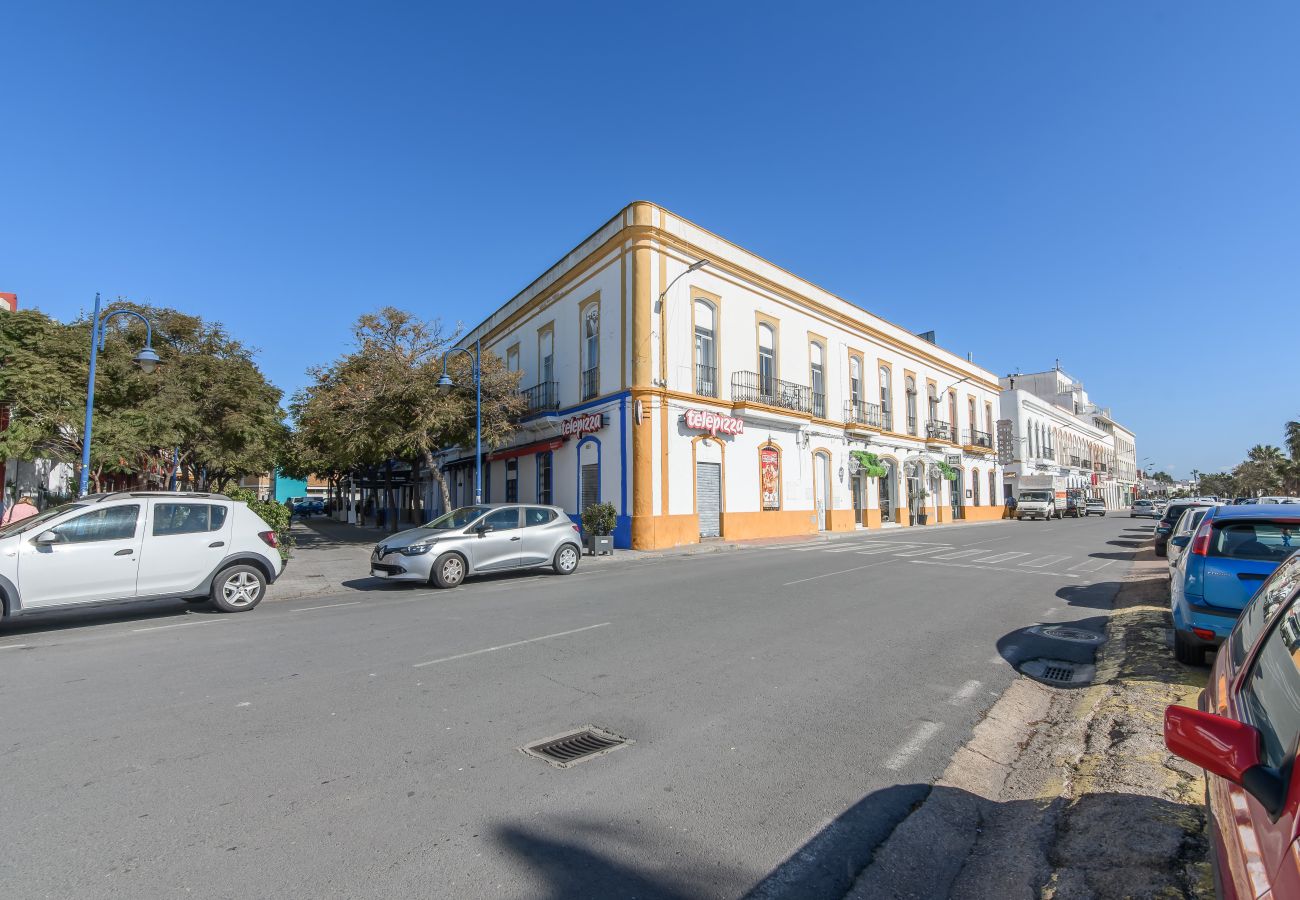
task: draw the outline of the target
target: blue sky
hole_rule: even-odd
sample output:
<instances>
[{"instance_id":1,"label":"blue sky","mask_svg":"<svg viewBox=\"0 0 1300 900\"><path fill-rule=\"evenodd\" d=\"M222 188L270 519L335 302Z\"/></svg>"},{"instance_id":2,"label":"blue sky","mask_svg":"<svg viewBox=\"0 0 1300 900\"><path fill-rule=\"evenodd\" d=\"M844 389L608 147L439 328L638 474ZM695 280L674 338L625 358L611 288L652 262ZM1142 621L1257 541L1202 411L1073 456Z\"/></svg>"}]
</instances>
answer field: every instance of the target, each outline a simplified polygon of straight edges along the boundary
<instances>
[{"instance_id":1,"label":"blue sky","mask_svg":"<svg viewBox=\"0 0 1300 900\"><path fill-rule=\"evenodd\" d=\"M1262 2L716 4L68 3L8 4L0 17L6 52L0 88L0 287L55 316L71 318L99 292L173 306L219 320L256 347L268 376L289 392L305 383L305 368L338 355L356 314L387 302L450 321L478 321L631 199L656 201L913 331L937 330L940 343L1000 373L1062 365L1138 433L1139 455L1178 473L1231 466L1256 442L1281 443L1281 423L1300 414L1289 358L1300 326L1300 118L1297 113L1300 5Z\"/></svg>"}]
</instances>

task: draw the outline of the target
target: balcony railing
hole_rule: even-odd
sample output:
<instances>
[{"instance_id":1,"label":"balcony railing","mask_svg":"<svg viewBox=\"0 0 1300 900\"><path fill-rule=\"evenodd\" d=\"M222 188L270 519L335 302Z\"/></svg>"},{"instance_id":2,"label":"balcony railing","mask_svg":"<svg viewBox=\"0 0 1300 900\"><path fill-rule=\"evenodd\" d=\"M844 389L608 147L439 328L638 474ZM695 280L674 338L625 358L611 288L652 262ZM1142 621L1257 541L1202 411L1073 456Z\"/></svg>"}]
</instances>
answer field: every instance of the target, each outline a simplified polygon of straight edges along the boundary
<instances>
[{"instance_id":1,"label":"balcony railing","mask_svg":"<svg viewBox=\"0 0 1300 900\"><path fill-rule=\"evenodd\" d=\"M991 433L969 428L965 430L965 436L964 445L969 446L981 447L988 449L993 449L993 439Z\"/></svg>"},{"instance_id":2,"label":"balcony railing","mask_svg":"<svg viewBox=\"0 0 1300 900\"><path fill-rule=\"evenodd\" d=\"M911 435L918 435L918 423L917 416L913 413L908 413L906 417L907 425L907 433Z\"/></svg>"},{"instance_id":3,"label":"balcony railing","mask_svg":"<svg viewBox=\"0 0 1300 900\"><path fill-rule=\"evenodd\" d=\"M893 431L893 421L892 410L883 406L881 408L881 417L883 429L887 431Z\"/></svg>"},{"instance_id":4,"label":"balcony railing","mask_svg":"<svg viewBox=\"0 0 1300 900\"><path fill-rule=\"evenodd\" d=\"M1037 456L1042 459L1055 460L1055 452L1053 447L1044 447L1039 449Z\"/></svg>"},{"instance_id":5,"label":"balcony railing","mask_svg":"<svg viewBox=\"0 0 1300 900\"><path fill-rule=\"evenodd\" d=\"M582 392L582 401L591 399L598 395L598 377L599 371L598 367L592 367L581 372Z\"/></svg>"},{"instance_id":6,"label":"balcony railing","mask_svg":"<svg viewBox=\"0 0 1300 900\"><path fill-rule=\"evenodd\" d=\"M718 397L717 372L716 367L700 364L696 364L696 393L703 396Z\"/></svg>"},{"instance_id":7,"label":"balcony railing","mask_svg":"<svg viewBox=\"0 0 1300 900\"><path fill-rule=\"evenodd\" d=\"M754 402L811 415L824 415L826 397L822 394L814 394L808 386L788 382L775 378L763 378L757 372L733 372L732 381L732 401L737 403L744 402Z\"/></svg>"},{"instance_id":8,"label":"balcony railing","mask_svg":"<svg viewBox=\"0 0 1300 900\"><path fill-rule=\"evenodd\" d=\"M879 405L871 403L846 401L845 406L845 421L851 425L859 425L879 429L886 429L884 416Z\"/></svg>"},{"instance_id":9,"label":"balcony railing","mask_svg":"<svg viewBox=\"0 0 1300 900\"><path fill-rule=\"evenodd\" d=\"M1082 461L1080 457L1072 454L1069 458L1071 466L1076 468L1081 467Z\"/></svg>"},{"instance_id":10,"label":"balcony railing","mask_svg":"<svg viewBox=\"0 0 1300 900\"><path fill-rule=\"evenodd\" d=\"M926 435L927 439L935 440L954 441L954 434L953 429L950 423L939 420L927 420L926 427Z\"/></svg>"},{"instance_id":11,"label":"balcony railing","mask_svg":"<svg viewBox=\"0 0 1300 900\"><path fill-rule=\"evenodd\" d=\"M558 390L558 384L554 382L544 382L519 392L524 400L525 404L524 416L540 412L555 411L559 409Z\"/></svg>"}]
</instances>

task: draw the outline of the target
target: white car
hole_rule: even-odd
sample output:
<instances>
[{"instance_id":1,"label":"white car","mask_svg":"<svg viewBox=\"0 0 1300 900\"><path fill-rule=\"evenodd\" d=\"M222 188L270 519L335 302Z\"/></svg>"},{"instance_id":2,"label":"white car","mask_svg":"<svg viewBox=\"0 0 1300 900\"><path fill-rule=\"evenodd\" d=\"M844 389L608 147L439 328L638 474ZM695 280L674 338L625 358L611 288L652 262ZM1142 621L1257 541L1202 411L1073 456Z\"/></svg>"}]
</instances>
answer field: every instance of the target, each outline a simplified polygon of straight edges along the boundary
<instances>
[{"instance_id":1,"label":"white car","mask_svg":"<svg viewBox=\"0 0 1300 900\"><path fill-rule=\"evenodd\" d=\"M1130 517L1144 517L1159 518L1161 514L1157 506L1153 501L1146 499L1135 500L1130 510Z\"/></svg>"},{"instance_id":2,"label":"white car","mask_svg":"<svg viewBox=\"0 0 1300 900\"><path fill-rule=\"evenodd\" d=\"M199 493L124 492L90 496L0 528L0 598L5 618L51 609L137 600L166 599L205 600L221 612L239 612L255 607L284 568L274 530L245 504L220 495Z\"/></svg>"}]
</instances>

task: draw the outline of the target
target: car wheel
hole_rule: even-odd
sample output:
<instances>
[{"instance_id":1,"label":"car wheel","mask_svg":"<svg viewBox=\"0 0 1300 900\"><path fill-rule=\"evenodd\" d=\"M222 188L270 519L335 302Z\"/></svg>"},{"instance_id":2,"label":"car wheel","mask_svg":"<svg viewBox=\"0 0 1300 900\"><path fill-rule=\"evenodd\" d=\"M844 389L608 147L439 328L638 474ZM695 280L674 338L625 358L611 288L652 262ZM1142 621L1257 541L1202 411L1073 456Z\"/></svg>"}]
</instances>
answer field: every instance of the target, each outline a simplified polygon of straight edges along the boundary
<instances>
[{"instance_id":1,"label":"car wheel","mask_svg":"<svg viewBox=\"0 0 1300 900\"><path fill-rule=\"evenodd\" d=\"M264 595L266 584L266 578L260 570L251 565L241 564L222 570L213 581L209 597L210 605L219 611L229 613L246 611L255 607L260 603Z\"/></svg>"},{"instance_id":2,"label":"car wheel","mask_svg":"<svg viewBox=\"0 0 1300 900\"><path fill-rule=\"evenodd\" d=\"M581 555L579 549L571 543L566 543L557 550L553 560L554 571L559 575L570 575L577 569Z\"/></svg>"},{"instance_id":3,"label":"car wheel","mask_svg":"<svg viewBox=\"0 0 1300 900\"><path fill-rule=\"evenodd\" d=\"M454 551L442 554L435 562L432 573L435 584L441 588L453 588L462 583L466 575L466 563L464 558Z\"/></svg>"},{"instance_id":4,"label":"car wheel","mask_svg":"<svg viewBox=\"0 0 1300 900\"><path fill-rule=\"evenodd\" d=\"M1195 641L1193 637L1182 631L1175 631L1174 642L1174 656L1180 662L1188 665L1201 666L1205 665L1205 647Z\"/></svg>"}]
</instances>

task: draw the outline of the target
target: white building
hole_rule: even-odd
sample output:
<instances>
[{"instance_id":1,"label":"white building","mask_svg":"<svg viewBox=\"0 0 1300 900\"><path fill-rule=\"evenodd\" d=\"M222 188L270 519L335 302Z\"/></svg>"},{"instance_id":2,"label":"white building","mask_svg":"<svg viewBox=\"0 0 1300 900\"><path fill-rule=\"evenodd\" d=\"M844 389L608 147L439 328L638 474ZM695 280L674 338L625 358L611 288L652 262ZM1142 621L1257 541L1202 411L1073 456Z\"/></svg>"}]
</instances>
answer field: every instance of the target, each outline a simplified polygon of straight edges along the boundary
<instances>
[{"instance_id":1,"label":"white building","mask_svg":"<svg viewBox=\"0 0 1300 900\"><path fill-rule=\"evenodd\" d=\"M1062 371L1059 367L1044 372L1010 375L999 380L1002 388L1000 404L1005 449L1002 458L1006 474L1006 491L1017 494L1019 480L1026 476L1053 476L1059 490L1076 489L1105 500L1109 509L1129 507L1137 485L1136 446L1134 434L1114 420L1110 411L1090 402L1081 382Z\"/></svg>"},{"instance_id":2,"label":"white building","mask_svg":"<svg viewBox=\"0 0 1300 900\"><path fill-rule=\"evenodd\" d=\"M466 336L520 371L529 409L513 444L485 453L485 500L555 503L575 517L591 502L611 501L618 511L616 546L652 548L695 542L707 537L750 538L1002 516L1001 479L992 436L999 386L993 373L918 337L649 202L632 203ZM473 449L444 456L457 505L473 501ZM875 454L886 475L868 477L852 450Z\"/></svg>"}]
</instances>

